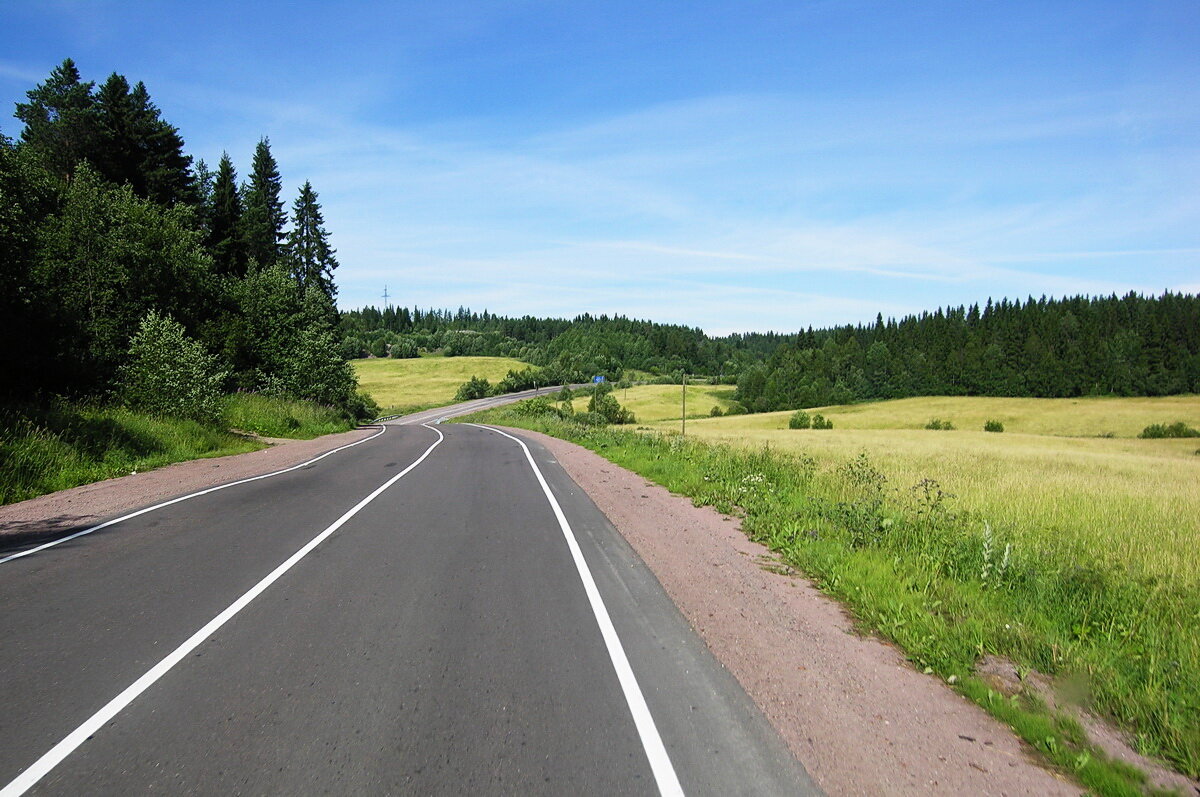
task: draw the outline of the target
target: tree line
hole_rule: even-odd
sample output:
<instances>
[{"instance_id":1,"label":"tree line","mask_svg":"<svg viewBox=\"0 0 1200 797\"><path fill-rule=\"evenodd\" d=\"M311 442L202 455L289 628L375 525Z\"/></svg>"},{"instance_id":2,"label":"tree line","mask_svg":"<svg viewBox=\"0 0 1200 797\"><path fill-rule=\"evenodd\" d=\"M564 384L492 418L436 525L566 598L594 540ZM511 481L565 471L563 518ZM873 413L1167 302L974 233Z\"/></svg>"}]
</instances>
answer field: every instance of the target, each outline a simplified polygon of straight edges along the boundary
<instances>
[{"instance_id":1,"label":"tree line","mask_svg":"<svg viewBox=\"0 0 1200 797\"><path fill-rule=\"evenodd\" d=\"M849 325L789 333L749 333L710 338L700 329L613 317L584 315L571 319L508 318L487 312L368 307L342 313L346 356L416 356L421 349L455 355L512 356L542 367L557 380L578 382L600 373L615 381L631 368L676 381L684 373L738 385L737 399L748 411L766 411L925 395L968 395L1066 397L1086 395L1161 395L1200 392L1200 300L1195 295L1167 292L1155 298L1138 295L989 301L982 305L950 307L866 325Z\"/></svg>"},{"instance_id":2,"label":"tree line","mask_svg":"<svg viewBox=\"0 0 1200 797\"><path fill-rule=\"evenodd\" d=\"M361 413L367 411L342 352L334 273L338 265L315 189L306 181L288 210L283 201L281 176L267 137L257 142L246 181L239 181L232 157L224 153L215 172L186 153L180 131L163 117L144 84L113 73L100 85L84 80L72 60L66 59L16 107L15 116L24 125L15 141L0 132L0 330L6 343L0 350L0 397L10 403L27 403L48 395L100 400L120 392L135 333L168 335L180 357L207 358L225 390L273 391Z\"/></svg>"},{"instance_id":3,"label":"tree line","mask_svg":"<svg viewBox=\"0 0 1200 797\"><path fill-rule=\"evenodd\" d=\"M744 370L738 377L737 399L750 411L767 411L926 395L973 395L1027 397L1075 397L1085 395L1151 396L1200 392L1200 297L1168 292L1159 297L1123 296L1014 300L943 309L885 322L880 316L874 324L805 331L778 345L765 361Z\"/></svg>"},{"instance_id":4,"label":"tree line","mask_svg":"<svg viewBox=\"0 0 1200 797\"><path fill-rule=\"evenodd\" d=\"M366 307L341 314L347 357L380 356L416 356L420 350L439 351L449 356L511 356L552 371L559 378L572 383L600 374L617 381L628 368L668 377L689 373L733 376L752 359L749 349L728 340L710 338L701 329L616 316L583 314L572 319L523 317L513 318L462 308L451 310Z\"/></svg>"}]
</instances>

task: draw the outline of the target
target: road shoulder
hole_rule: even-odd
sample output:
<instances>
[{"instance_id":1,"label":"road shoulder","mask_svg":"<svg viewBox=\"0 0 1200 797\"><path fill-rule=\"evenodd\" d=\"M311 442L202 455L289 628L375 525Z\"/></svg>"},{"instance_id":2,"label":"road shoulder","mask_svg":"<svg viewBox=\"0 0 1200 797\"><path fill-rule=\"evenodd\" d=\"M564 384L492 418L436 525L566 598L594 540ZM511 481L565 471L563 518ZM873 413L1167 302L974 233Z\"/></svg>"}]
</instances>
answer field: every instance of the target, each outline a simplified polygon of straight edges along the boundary
<instances>
[{"instance_id":1,"label":"road shoulder","mask_svg":"<svg viewBox=\"0 0 1200 797\"><path fill-rule=\"evenodd\" d=\"M878 639L858 634L842 608L801 577L767 571L773 560L768 549L747 539L736 520L690 502L574 444L526 430L509 430L545 446L638 553L715 656L734 675L820 786L830 794L1078 794L1081 789L1041 767L1009 729L932 677L916 672L896 649Z\"/></svg>"},{"instance_id":2,"label":"road shoulder","mask_svg":"<svg viewBox=\"0 0 1200 797\"><path fill-rule=\"evenodd\" d=\"M21 502L0 507L0 550L58 536L99 522L105 519L161 501L226 483L297 465L335 448L356 442L378 432L378 427L364 427L346 432L327 435L309 440L287 440L258 451L221 457L190 460L169 465L151 471L136 473L40 496Z\"/></svg>"}]
</instances>

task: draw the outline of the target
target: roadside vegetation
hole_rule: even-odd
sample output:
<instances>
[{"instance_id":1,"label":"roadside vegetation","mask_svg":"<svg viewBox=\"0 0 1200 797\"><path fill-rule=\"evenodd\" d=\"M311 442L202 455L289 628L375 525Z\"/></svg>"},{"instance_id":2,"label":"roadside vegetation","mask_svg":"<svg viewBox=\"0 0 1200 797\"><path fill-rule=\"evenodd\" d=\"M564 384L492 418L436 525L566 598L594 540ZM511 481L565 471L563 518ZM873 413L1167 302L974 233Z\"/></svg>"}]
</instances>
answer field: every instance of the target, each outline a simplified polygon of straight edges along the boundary
<instances>
[{"instance_id":1,"label":"roadside vegetation","mask_svg":"<svg viewBox=\"0 0 1200 797\"><path fill-rule=\"evenodd\" d=\"M848 605L863 626L899 644L916 665L948 680L1097 794L1140 794L1147 790L1142 773L1104 757L1069 714L1049 708L1031 689L1013 695L974 671L988 655L1009 659L1025 679L1042 672L1061 687L1060 700L1084 707L1126 729L1140 752L1162 758L1192 778L1200 774L1200 583L1200 460L1193 440L1135 438L1148 423L1165 417L1195 420L1200 398L1182 397L1152 401L1110 399L1097 407L1035 401L999 406L963 398L817 408L836 422L834 430L788 429L791 412L689 421L687 439L673 432L678 422L663 420L640 432L578 423L568 415L516 405L475 415L472 420L537 429L578 443L699 503L742 516L745 531ZM953 420L953 430L926 431L930 417ZM1053 435L1055 418L1069 419L1067 437ZM985 433L986 421L1003 419L1007 432Z\"/></svg>"},{"instance_id":2,"label":"roadside vegetation","mask_svg":"<svg viewBox=\"0 0 1200 797\"><path fill-rule=\"evenodd\" d=\"M16 142L0 133L0 338L0 492L5 502L184 459L245 451L259 444L236 435L237 428L273 436L313 436L374 417L377 407L357 390L353 372L343 356L333 271L338 267L315 190L305 181L287 213L279 170L265 137L256 145L247 181L239 183L231 157L223 156L215 172L185 153L183 138L152 101L146 87L113 72L101 85L85 80L69 58L18 102L15 115L24 125Z\"/></svg>"},{"instance_id":3,"label":"roadside vegetation","mask_svg":"<svg viewBox=\"0 0 1200 797\"><path fill-rule=\"evenodd\" d=\"M0 414L0 504L8 504L52 492L187 460L243 453L263 448L267 444L248 434L306 439L352 428L356 424L339 411L296 400L243 393L223 399L222 423L208 423L188 418L158 416L122 407L80 405L57 400L47 407Z\"/></svg>"}]
</instances>

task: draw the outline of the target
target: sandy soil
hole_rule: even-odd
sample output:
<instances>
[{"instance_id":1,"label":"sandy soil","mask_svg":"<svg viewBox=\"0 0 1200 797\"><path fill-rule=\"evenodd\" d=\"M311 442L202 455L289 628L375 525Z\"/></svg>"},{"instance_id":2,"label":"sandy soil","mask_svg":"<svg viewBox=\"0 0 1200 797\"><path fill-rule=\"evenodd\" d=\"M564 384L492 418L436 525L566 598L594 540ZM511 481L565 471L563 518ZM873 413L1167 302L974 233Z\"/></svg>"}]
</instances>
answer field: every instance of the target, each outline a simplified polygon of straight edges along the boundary
<instances>
[{"instance_id":1,"label":"sandy soil","mask_svg":"<svg viewBox=\"0 0 1200 797\"><path fill-rule=\"evenodd\" d=\"M283 469L306 461L322 453L367 437L378 432L378 427L369 427L304 441L298 440L268 439L272 447L245 454L177 463L144 473L137 473L37 497L23 502L0 507L0 544L7 546L25 539L52 539L66 531L90 526L107 518L176 496L244 478Z\"/></svg>"},{"instance_id":2,"label":"sandy soil","mask_svg":"<svg viewBox=\"0 0 1200 797\"><path fill-rule=\"evenodd\" d=\"M802 578L769 572L762 566L771 560L767 548L747 540L737 521L708 508L700 508L581 447L536 433L514 430L543 444L608 517L649 566L673 600L720 661L735 675L819 785L831 795L965 794L978 795L1078 795L1082 789L1037 765L1030 751L1007 728L935 678L916 672L896 649L877 639L858 635L842 608Z\"/></svg>"}]
</instances>

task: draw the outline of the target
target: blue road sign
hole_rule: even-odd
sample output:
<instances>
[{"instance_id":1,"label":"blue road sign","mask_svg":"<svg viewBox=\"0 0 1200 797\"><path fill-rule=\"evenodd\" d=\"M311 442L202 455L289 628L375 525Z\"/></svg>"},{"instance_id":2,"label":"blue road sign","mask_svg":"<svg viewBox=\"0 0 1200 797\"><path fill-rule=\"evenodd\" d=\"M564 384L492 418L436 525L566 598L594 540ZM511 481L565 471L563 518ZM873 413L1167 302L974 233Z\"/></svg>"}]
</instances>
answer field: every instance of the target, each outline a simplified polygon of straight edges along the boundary
<instances>
[{"instance_id":1,"label":"blue road sign","mask_svg":"<svg viewBox=\"0 0 1200 797\"><path fill-rule=\"evenodd\" d=\"M601 375L597 375L593 377L593 383L596 384L605 383L605 376Z\"/></svg>"}]
</instances>

